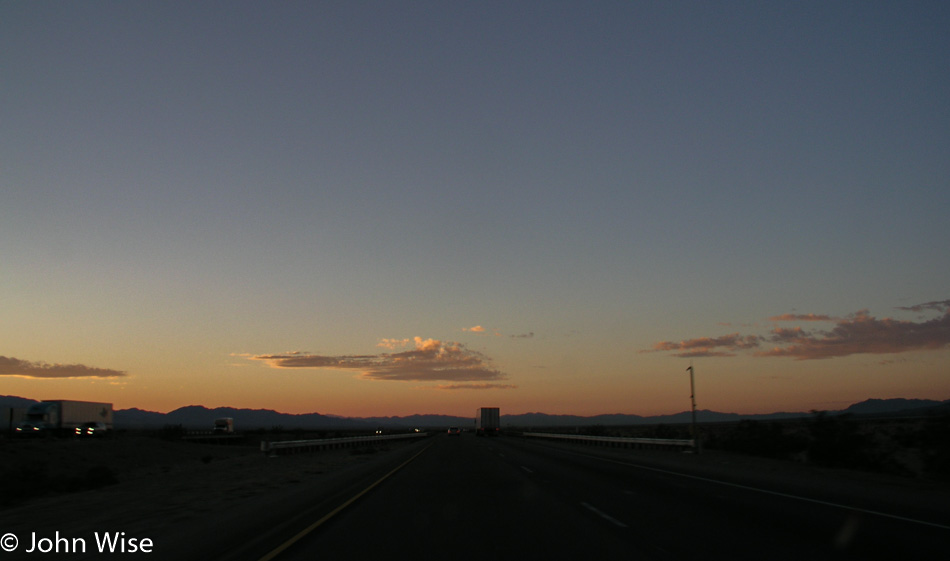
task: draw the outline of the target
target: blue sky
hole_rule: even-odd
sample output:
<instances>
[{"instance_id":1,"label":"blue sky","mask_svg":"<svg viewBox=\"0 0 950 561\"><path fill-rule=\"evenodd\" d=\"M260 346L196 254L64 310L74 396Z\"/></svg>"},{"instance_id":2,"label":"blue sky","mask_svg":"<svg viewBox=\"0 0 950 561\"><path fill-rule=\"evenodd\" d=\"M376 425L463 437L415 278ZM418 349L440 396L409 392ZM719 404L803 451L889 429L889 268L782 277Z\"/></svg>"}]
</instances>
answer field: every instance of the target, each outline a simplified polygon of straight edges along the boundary
<instances>
[{"instance_id":1,"label":"blue sky","mask_svg":"<svg viewBox=\"0 0 950 561\"><path fill-rule=\"evenodd\" d=\"M655 345L737 334L763 337L782 314L825 314L830 322L893 318L912 331L947 312L947 306L906 309L950 299L946 209L950 208L950 9L941 2L324 2L8 3L0 6L0 155L0 355L20 366L1 369L9 395L112 400L117 406L164 410L193 403L349 414L466 413L482 405L556 413L670 413L689 406L683 385L687 358ZM711 352L693 358L707 385L705 406L722 410L805 410L872 397L949 398L947 335L939 332L925 345L880 351L870 343L853 354L811 360ZM424 358L429 366L397 380L366 377L371 365ZM46 365L79 365L117 375L56 375ZM281 368L277 355L317 357L303 367Z\"/></svg>"}]
</instances>

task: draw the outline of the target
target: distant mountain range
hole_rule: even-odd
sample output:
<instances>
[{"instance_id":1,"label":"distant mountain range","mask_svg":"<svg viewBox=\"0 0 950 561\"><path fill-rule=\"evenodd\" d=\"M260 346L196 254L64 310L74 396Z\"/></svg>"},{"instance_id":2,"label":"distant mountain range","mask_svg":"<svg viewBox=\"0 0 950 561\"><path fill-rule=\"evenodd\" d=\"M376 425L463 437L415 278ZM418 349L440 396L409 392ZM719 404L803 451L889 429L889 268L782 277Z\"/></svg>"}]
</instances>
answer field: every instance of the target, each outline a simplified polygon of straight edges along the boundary
<instances>
[{"instance_id":1,"label":"distant mountain range","mask_svg":"<svg viewBox=\"0 0 950 561\"><path fill-rule=\"evenodd\" d=\"M403 417L383 417L351 418L316 413L302 414L290 414L261 409L240 409L225 407L210 409L196 404L164 413L153 412L134 408L114 411L115 428L139 429L144 428L159 428L170 425L193 429L210 429L215 418L233 417L237 429L268 429L279 427L286 429L371 429L379 427L392 428L467 426L473 423L473 418L442 415L414 415ZM691 422L691 412L685 411L676 414L646 417L627 414L612 414L591 416L553 415L542 413L527 413L515 415L502 415L502 426L535 427L576 427L600 425L611 426L646 424L678 424ZM865 416L916 414L950 414L950 400L942 401L898 398L894 399L870 399L827 414L849 414ZM808 417L810 412L785 412L751 415L700 410L697 414L697 421L705 423L750 420L775 420ZM0 396L0 408L25 408L37 401L15 396Z\"/></svg>"}]
</instances>

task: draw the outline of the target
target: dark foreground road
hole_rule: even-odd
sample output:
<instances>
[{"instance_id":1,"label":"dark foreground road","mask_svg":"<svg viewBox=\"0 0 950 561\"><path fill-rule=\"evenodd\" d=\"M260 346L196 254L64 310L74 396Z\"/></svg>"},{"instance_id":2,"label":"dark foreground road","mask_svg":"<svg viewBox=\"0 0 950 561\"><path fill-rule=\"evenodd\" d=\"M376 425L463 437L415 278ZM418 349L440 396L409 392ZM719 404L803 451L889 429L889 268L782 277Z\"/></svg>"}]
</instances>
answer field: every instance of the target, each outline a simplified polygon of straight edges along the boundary
<instances>
[{"instance_id":1,"label":"dark foreground road","mask_svg":"<svg viewBox=\"0 0 950 561\"><path fill-rule=\"evenodd\" d=\"M477 438L467 433L459 437L435 436L414 458L336 514L315 516L306 535L273 546L281 551L263 558L280 560L327 559L363 560L411 557L425 559L791 559L931 559L950 544L950 509L909 508L871 497L846 499L832 491L809 490L790 485L769 486L735 477L719 477L638 462L635 455L605 457L590 449L544 445L516 438Z\"/></svg>"}]
</instances>

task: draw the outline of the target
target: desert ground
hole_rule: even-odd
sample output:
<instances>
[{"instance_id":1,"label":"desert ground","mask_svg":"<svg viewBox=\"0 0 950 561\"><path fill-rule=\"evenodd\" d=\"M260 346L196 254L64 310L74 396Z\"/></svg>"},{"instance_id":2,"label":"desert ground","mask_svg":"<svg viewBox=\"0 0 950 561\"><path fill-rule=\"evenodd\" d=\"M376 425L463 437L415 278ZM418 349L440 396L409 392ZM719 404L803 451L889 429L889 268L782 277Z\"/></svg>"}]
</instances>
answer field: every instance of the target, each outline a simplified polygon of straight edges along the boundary
<instances>
[{"instance_id":1,"label":"desert ground","mask_svg":"<svg viewBox=\"0 0 950 561\"><path fill-rule=\"evenodd\" d=\"M85 441L76 439L0 440L4 476L2 504L0 508L0 533L10 532L23 537L34 531L73 536L98 531L124 531L130 536L150 537L154 543L166 545L225 538L236 526L223 521L259 518L261 512L273 512L278 503L320 482L331 482L333 473L377 460L407 444L388 442L368 447L327 450L317 453L272 457L262 455L258 440L229 446L134 435L119 435L112 438ZM35 487L26 493L23 487Z\"/></svg>"}]
</instances>

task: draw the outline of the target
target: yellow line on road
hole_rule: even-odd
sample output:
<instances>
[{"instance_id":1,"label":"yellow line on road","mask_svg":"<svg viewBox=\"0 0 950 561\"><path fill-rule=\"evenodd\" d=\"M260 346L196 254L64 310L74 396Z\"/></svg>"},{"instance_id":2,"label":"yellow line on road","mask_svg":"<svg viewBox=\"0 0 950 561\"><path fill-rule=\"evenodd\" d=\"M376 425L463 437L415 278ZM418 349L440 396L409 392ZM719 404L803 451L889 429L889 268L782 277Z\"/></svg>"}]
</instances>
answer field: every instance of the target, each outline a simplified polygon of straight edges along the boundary
<instances>
[{"instance_id":1,"label":"yellow line on road","mask_svg":"<svg viewBox=\"0 0 950 561\"><path fill-rule=\"evenodd\" d=\"M259 559L259 561L271 561L292 545L322 525L380 484L415 459L433 444L430 443L424 448L404 462L345 502L306 528L270 552Z\"/></svg>"}]
</instances>

